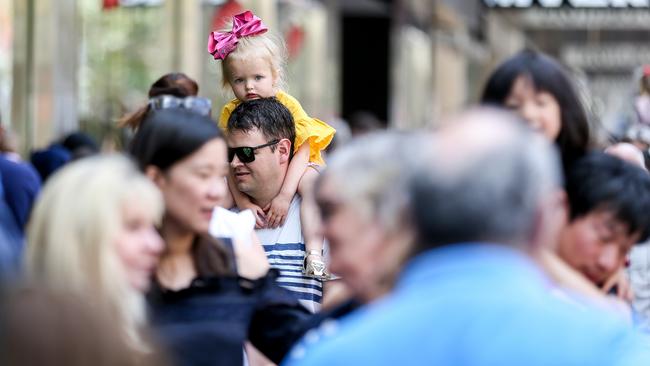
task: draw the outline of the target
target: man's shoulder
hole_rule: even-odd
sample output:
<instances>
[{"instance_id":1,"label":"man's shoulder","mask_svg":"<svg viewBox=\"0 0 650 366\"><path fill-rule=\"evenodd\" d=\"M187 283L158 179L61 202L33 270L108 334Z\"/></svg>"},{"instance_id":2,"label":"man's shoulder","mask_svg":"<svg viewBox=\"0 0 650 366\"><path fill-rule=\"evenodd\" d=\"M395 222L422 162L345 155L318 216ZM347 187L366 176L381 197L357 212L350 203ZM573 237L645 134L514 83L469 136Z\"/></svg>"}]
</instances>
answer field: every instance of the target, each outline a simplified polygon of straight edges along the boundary
<instances>
[{"instance_id":1,"label":"man's shoulder","mask_svg":"<svg viewBox=\"0 0 650 366\"><path fill-rule=\"evenodd\" d=\"M3 172L3 179L10 180L19 180L22 182L36 184L40 186L40 178L35 168L29 163L22 161L14 161L0 154L0 172Z\"/></svg>"}]
</instances>

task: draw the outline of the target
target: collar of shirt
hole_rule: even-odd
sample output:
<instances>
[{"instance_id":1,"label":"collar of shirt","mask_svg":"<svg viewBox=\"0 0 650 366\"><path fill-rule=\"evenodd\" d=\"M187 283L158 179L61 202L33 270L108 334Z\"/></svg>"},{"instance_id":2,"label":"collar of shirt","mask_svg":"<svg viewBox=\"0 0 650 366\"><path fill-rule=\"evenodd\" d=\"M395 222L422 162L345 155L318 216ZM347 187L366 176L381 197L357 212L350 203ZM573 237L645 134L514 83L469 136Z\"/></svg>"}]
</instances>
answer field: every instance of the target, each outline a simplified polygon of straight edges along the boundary
<instances>
[{"instance_id":1,"label":"collar of shirt","mask_svg":"<svg viewBox=\"0 0 650 366\"><path fill-rule=\"evenodd\" d=\"M527 288L532 282L545 289L552 287L550 280L534 262L530 256L518 249L502 245L490 243L459 243L429 250L421 253L408 262L398 280L396 288L400 290L423 285L441 280L452 278L471 278L481 282L497 283L501 280L511 283L519 282Z\"/></svg>"}]
</instances>

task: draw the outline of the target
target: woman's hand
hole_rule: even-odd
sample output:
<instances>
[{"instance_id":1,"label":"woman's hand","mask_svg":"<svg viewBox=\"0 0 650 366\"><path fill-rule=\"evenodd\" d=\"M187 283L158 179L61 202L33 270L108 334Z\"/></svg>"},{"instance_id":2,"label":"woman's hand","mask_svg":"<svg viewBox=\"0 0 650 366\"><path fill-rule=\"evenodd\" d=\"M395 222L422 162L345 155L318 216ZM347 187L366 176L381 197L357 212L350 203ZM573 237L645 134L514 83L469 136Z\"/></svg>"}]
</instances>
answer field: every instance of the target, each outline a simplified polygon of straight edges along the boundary
<instances>
[{"instance_id":1,"label":"woman's hand","mask_svg":"<svg viewBox=\"0 0 650 366\"><path fill-rule=\"evenodd\" d=\"M238 274L243 277L250 279L255 279L263 277L268 271L270 267L266 254L261 244L259 239L253 230L248 240L237 239L233 241L236 257Z\"/></svg>"}]
</instances>

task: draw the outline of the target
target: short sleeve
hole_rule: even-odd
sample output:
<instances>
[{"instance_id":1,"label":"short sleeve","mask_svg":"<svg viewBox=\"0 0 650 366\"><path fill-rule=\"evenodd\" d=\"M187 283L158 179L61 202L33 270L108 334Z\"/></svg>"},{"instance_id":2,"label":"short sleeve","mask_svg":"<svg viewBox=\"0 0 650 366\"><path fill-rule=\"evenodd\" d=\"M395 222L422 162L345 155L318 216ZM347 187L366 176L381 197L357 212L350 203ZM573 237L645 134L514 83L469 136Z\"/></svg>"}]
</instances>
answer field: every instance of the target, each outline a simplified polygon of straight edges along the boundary
<instances>
[{"instance_id":1,"label":"short sleeve","mask_svg":"<svg viewBox=\"0 0 650 366\"><path fill-rule=\"evenodd\" d=\"M277 96L278 100L289 109L294 119L296 134L296 138L294 146L296 152L305 142L309 143L310 149L310 154L309 161L319 165L325 165L321 153L330 143L336 131L326 123L318 119L308 116L298 101L291 96L283 92L279 92Z\"/></svg>"}]
</instances>

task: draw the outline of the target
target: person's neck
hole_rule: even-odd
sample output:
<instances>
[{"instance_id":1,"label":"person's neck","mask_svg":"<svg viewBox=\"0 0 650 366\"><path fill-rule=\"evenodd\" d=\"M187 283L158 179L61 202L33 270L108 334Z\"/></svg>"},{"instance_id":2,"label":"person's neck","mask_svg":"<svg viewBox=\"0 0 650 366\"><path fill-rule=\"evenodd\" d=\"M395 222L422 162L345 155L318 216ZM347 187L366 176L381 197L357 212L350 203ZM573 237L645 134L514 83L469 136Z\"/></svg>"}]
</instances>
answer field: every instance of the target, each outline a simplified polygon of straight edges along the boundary
<instances>
[{"instance_id":1,"label":"person's neck","mask_svg":"<svg viewBox=\"0 0 650 366\"><path fill-rule=\"evenodd\" d=\"M197 234L189 230L183 229L169 219L163 219L163 226L161 230L161 235L165 242L167 249L164 255L165 257L170 256L174 256L185 255L191 252L192 245Z\"/></svg>"},{"instance_id":2,"label":"person's neck","mask_svg":"<svg viewBox=\"0 0 650 366\"><path fill-rule=\"evenodd\" d=\"M255 193L255 197L250 196L252 202L263 209L281 192L284 176L283 174L282 180L265 185L263 189Z\"/></svg>"},{"instance_id":3,"label":"person's neck","mask_svg":"<svg viewBox=\"0 0 650 366\"><path fill-rule=\"evenodd\" d=\"M189 287L190 283L197 275L192 255L192 247L197 234L181 228L168 220L164 220L161 235L165 241L167 248L165 252L161 258L156 270L156 276L159 282L163 287L168 289L177 290Z\"/></svg>"},{"instance_id":4,"label":"person's neck","mask_svg":"<svg viewBox=\"0 0 650 366\"><path fill-rule=\"evenodd\" d=\"M263 209L269 205L273 198L277 197L277 192L275 195L267 194L266 194L262 196L258 195L257 197L251 197L251 201L255 204Z\"/></svg>"}]
</instances>

